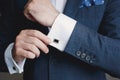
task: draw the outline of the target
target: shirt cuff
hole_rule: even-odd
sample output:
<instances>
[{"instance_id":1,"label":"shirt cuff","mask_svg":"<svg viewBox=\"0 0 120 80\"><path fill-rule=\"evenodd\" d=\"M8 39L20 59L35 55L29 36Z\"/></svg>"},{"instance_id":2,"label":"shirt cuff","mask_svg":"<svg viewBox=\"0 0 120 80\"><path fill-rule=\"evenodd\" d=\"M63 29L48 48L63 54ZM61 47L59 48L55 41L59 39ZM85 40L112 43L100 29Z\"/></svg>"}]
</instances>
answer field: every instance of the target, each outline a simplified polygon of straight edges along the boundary
<instances>
[{"instance_id":1,"label":"shirt cuff","mask_svg":"<svg viewBox=\"0 0 120 80\"><path fill-rule=\"evenodd\" d=\"M53 41L49 44L52 46L56 48L61 51L65 51L64 50L68 42L71 35L76 24L76 21L73 19L61 13L60 13L53 24L51 29L48 35L48 37Z\"/></svg>"},{"instance_id":2,"label":"shirt cuff","mask_svg":"<svg viewBox=\"0 0 120 80\"><path fill-rule=\"evenodd\" d=\"M23 69L26 59L25 59L21 62L18 64L15 62L12 56L12 50L14 43L11 43L7 48L5 52L5 56L3 57L5 57L5 61L6 63L10 74L18 73L22 73L23 71Z\"/></svg>"}]
</instances>

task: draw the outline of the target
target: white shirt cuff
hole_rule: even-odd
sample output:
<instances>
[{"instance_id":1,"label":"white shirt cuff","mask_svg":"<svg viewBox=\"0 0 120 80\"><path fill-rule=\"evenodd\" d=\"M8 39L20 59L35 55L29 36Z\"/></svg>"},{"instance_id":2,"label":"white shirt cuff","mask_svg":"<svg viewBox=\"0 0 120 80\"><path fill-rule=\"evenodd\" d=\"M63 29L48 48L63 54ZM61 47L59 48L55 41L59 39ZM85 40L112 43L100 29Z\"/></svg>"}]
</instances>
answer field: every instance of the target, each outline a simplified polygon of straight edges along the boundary
<instances>
[{"instance_id":1,"label":"white shirt cuff","mask_svg":"<svg viewBox=\"0 0 120 80\"><path fill-rule=\"evenodd\" d=\"M3 57L5 57L5 61L6 63L10 74L18 73L22 73L23 71L23 69L26 59L25 59L21 62L18 64L16 63L12 57L12 50L14 43L11 43L7 48L5 52L5 56Z\"/></svg>"},{"instance_id":2,"label":"white shirt cuff","mask_svg":"<svg viewBox=\"0 0 120 80\"><path fill-rule=\"evenodd\" d=\"M61 13L60 13L56 19L48 35L48 36L52 41L52 43L50 45L56 48L61 51L65 51L64 50L67 44L72 33L75 26L76 22L75 20Z\"/></svg>"}]
</instances>

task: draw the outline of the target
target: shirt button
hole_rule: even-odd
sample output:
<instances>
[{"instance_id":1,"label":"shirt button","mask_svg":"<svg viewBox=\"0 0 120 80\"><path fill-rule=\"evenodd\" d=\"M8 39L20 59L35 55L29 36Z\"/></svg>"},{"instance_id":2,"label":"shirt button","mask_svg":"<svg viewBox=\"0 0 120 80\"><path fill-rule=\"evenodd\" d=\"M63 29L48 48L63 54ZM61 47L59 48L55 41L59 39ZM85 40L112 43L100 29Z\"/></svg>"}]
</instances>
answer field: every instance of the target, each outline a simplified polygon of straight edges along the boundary
<instances>
[{"instance_id":1,"label":"shirt button","mask_svg":"<svg viewBox=\"0 0 120 80\"><path fill-rule=\"evenodd\" d=\"M76 54L78 57L81 55L81 51L77 51Z\"/></svg>"}]
</instances>

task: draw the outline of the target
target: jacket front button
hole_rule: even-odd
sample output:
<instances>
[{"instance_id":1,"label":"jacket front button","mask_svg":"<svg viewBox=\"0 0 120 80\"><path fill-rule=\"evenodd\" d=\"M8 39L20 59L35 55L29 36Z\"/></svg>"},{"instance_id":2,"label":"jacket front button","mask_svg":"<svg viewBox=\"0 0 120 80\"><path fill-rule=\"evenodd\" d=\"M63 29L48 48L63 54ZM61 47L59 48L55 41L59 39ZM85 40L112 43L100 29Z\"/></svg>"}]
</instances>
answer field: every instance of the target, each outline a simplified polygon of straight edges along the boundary
<instances>
[{"instance_id":1,"label":"jacket front button","mask_svg":"<svg viewBox=\"0 0 120 80\"><path fill-rule=\"evenodd\" d=\"M81 51L77 51L76 54L78 57L81 55Z\"/></svg>"}]
</instances>

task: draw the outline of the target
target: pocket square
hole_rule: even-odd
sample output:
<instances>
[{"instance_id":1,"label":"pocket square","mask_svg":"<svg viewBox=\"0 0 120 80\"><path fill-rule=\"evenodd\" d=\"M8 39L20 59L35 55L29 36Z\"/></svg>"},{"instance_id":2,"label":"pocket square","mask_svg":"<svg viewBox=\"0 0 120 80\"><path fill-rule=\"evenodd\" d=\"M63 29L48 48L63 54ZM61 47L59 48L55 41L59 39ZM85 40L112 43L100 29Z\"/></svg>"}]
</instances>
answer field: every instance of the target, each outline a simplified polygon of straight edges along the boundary
<instances>
[{"instance_id":1,"label":"pocket square","mask_svg":"<svg viewBox=\"0 0 120 80\"><path fill-rule=\"evenodd\" d=\"M96 5L100 5L104 4L104 0L82 0L82 3L80 4L80 8L84 7L88 7Z\"/></svg>"}]
</instances>

